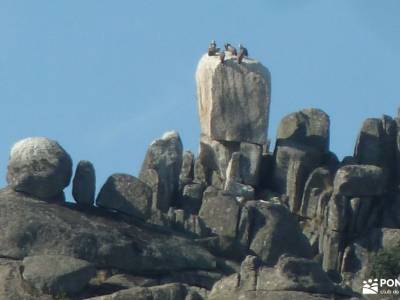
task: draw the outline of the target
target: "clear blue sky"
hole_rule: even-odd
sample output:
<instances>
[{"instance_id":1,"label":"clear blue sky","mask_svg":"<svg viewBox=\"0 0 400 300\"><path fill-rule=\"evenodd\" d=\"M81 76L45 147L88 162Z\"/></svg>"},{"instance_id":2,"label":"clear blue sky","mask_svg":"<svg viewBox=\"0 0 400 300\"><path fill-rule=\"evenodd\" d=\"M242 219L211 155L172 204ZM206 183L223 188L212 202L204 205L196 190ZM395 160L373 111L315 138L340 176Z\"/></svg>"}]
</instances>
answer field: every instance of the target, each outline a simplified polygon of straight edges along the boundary
<instances>
[{"instance_id":1,"label":"clear blue sky","mask_svg":"<svg viewBox=\"0 0 400 300\"><path fill-rule=\"evenodd\" d=\"M324 109L331 116L331 149L341 157L352 153L356 137L363 120L368 117L379 117L383 114L396 115L400 100L399 81L400 59L400 1L335 0L217 1L114 1L92 0L37 1L1 0L0 6L0 186L4 185L9 150L13 143L27 136L46 136L59 141L72 157L75 165L80 159L89 159L96 166L99 188L108 175L118 171L137 175L148 144L164 132L173 129L180 132L185 148L197 152L199 132L194 75L197 62L212 38L219 42L244 43L248 48L251 56L261 61L270 69L272 76L272 98L269 136L274 139L279 120L288 113L310 107Z\"/></svg>"}]
</instances>

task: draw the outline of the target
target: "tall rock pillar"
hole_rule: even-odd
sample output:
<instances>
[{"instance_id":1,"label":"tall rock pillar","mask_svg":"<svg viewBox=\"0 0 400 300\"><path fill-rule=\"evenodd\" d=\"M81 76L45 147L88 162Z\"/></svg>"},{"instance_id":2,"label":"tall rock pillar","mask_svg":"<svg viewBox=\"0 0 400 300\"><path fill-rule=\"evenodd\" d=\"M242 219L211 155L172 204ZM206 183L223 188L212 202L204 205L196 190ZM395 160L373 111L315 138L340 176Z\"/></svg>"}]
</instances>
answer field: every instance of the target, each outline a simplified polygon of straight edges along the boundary
<instances>
[{"instance_id":1,"label":"tall rock pillar","mask_svg":"<svg viewBox=\"0 0 400 300\"><path fill-rule=\"evenodd\" d=\"M244 184L256 186L263 145L267 143L267 135L271 89L270 73L266 67L256 60L246 58L238 65L236 58L227 53L223 64L217 56L209 56L205 54L199 62L196 73L198 107L201 127L200 160L206 170L208 182L226 189L242 190ZM231 162L232 154L239 151L240 155L235 155L235 161L240 157L239 163Z\"/></svg>"}]
</instances>

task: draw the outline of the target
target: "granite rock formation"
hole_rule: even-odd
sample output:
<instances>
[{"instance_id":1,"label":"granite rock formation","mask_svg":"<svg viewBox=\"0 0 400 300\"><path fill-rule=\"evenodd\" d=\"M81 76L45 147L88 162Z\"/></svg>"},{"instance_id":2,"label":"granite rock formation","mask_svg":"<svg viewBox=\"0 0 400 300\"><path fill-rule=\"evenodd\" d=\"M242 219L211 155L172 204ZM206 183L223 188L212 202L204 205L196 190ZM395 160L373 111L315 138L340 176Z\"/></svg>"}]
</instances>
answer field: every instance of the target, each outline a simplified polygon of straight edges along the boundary
<instances>
[{"instance_id":1,"label":"granite rock formation","mask_svg":"<svg viewBox=\"0 0 400 300\"><path fill-rule=\"evenodd\" d=\"M80 160L75 172L72 191L76 203L64 199L63 189L70 183L73 160L57 142L44 138L30 138L20 141L12 148L7 176L8 186L0 190L0 299L94 299L198 300L363 299L361 292L363 280L373 276L372 269L378 263L396 278L400 272L376 259L398 249L400 242L400 118L383 117L366 120L363 124L353 154L340 161L329 149L330 124L328 115L320 109L311 108L288 114L281 120L273 152L268 149L267 134L270 93L270 74L260 63L246 57L241 65L227 52L225 64L221 66L218 56L205 56L200 60L197 75L200 121L202 130L198 155L184 150L178 132L168 132L150 144L138 177L129 174L115 173L108 178L95 198L95 170L90 162Z\"/></svg>"}]
</instances>

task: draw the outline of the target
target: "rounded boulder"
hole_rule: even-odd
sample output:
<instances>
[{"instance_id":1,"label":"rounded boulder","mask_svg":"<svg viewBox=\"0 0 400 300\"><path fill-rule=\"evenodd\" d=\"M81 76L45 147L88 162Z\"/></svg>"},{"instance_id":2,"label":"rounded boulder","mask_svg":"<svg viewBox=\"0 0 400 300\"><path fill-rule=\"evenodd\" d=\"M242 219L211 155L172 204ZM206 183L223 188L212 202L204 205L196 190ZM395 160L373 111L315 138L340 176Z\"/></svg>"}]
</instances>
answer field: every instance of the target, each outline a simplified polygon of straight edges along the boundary
<instances>
[{"instance_id":1,"label":"rounded boulder","mask_svg":"<svg viewBox=\"0 0 400 300\"><path fill-rule=\"evenodd\" d=\"M17 142L11 149L7 173L7 183L16 191L23 192L41 198L50 198L60 194L69 183L72 175L72 161L69 155L57 142L44 137L30 137Z\"/></svg>"}]
</instances>

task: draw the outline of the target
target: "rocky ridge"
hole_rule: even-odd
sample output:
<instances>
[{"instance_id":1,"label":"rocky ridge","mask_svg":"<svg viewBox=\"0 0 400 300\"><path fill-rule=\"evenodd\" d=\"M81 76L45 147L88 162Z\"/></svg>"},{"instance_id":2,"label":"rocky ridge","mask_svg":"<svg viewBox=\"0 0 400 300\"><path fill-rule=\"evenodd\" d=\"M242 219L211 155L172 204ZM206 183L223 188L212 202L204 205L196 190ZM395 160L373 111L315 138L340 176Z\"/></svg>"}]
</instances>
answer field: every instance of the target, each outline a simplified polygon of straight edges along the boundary
<instances>
[{"instance_id":1,"label":"rocky ridge","mask_svg":"<svg viewBox=\"0 0 400 300\"><path fill-rule=\"evenodd\" d=\"M148 300L321 299L361 299L362 281L370 277L374 255L379 251L400 247L400 117L384 116L380 119L367 119L363 124L352 155L340 161L329 149L330 124L328 114L318 109L306 109L285 116L280 123L274 150L270 153L267 141L267 133L271 84L269 71L260 63L247 57L239 66L228 54L224 65L220 64L218 57L204 55L200 61L196 74L200 121L202 130L198 156L184 150L178 132L168 132L150 144L139 175L115 173L110 176L95 196L96 179L94 166L88 161L78 162L72 185L74 203L65 200L63 190L72 179L72 159L57 142L41 137L22 140L12 147L7 175L8 186L0 191L0 299L144 299Z\"/></svg>"}]
</instances>

